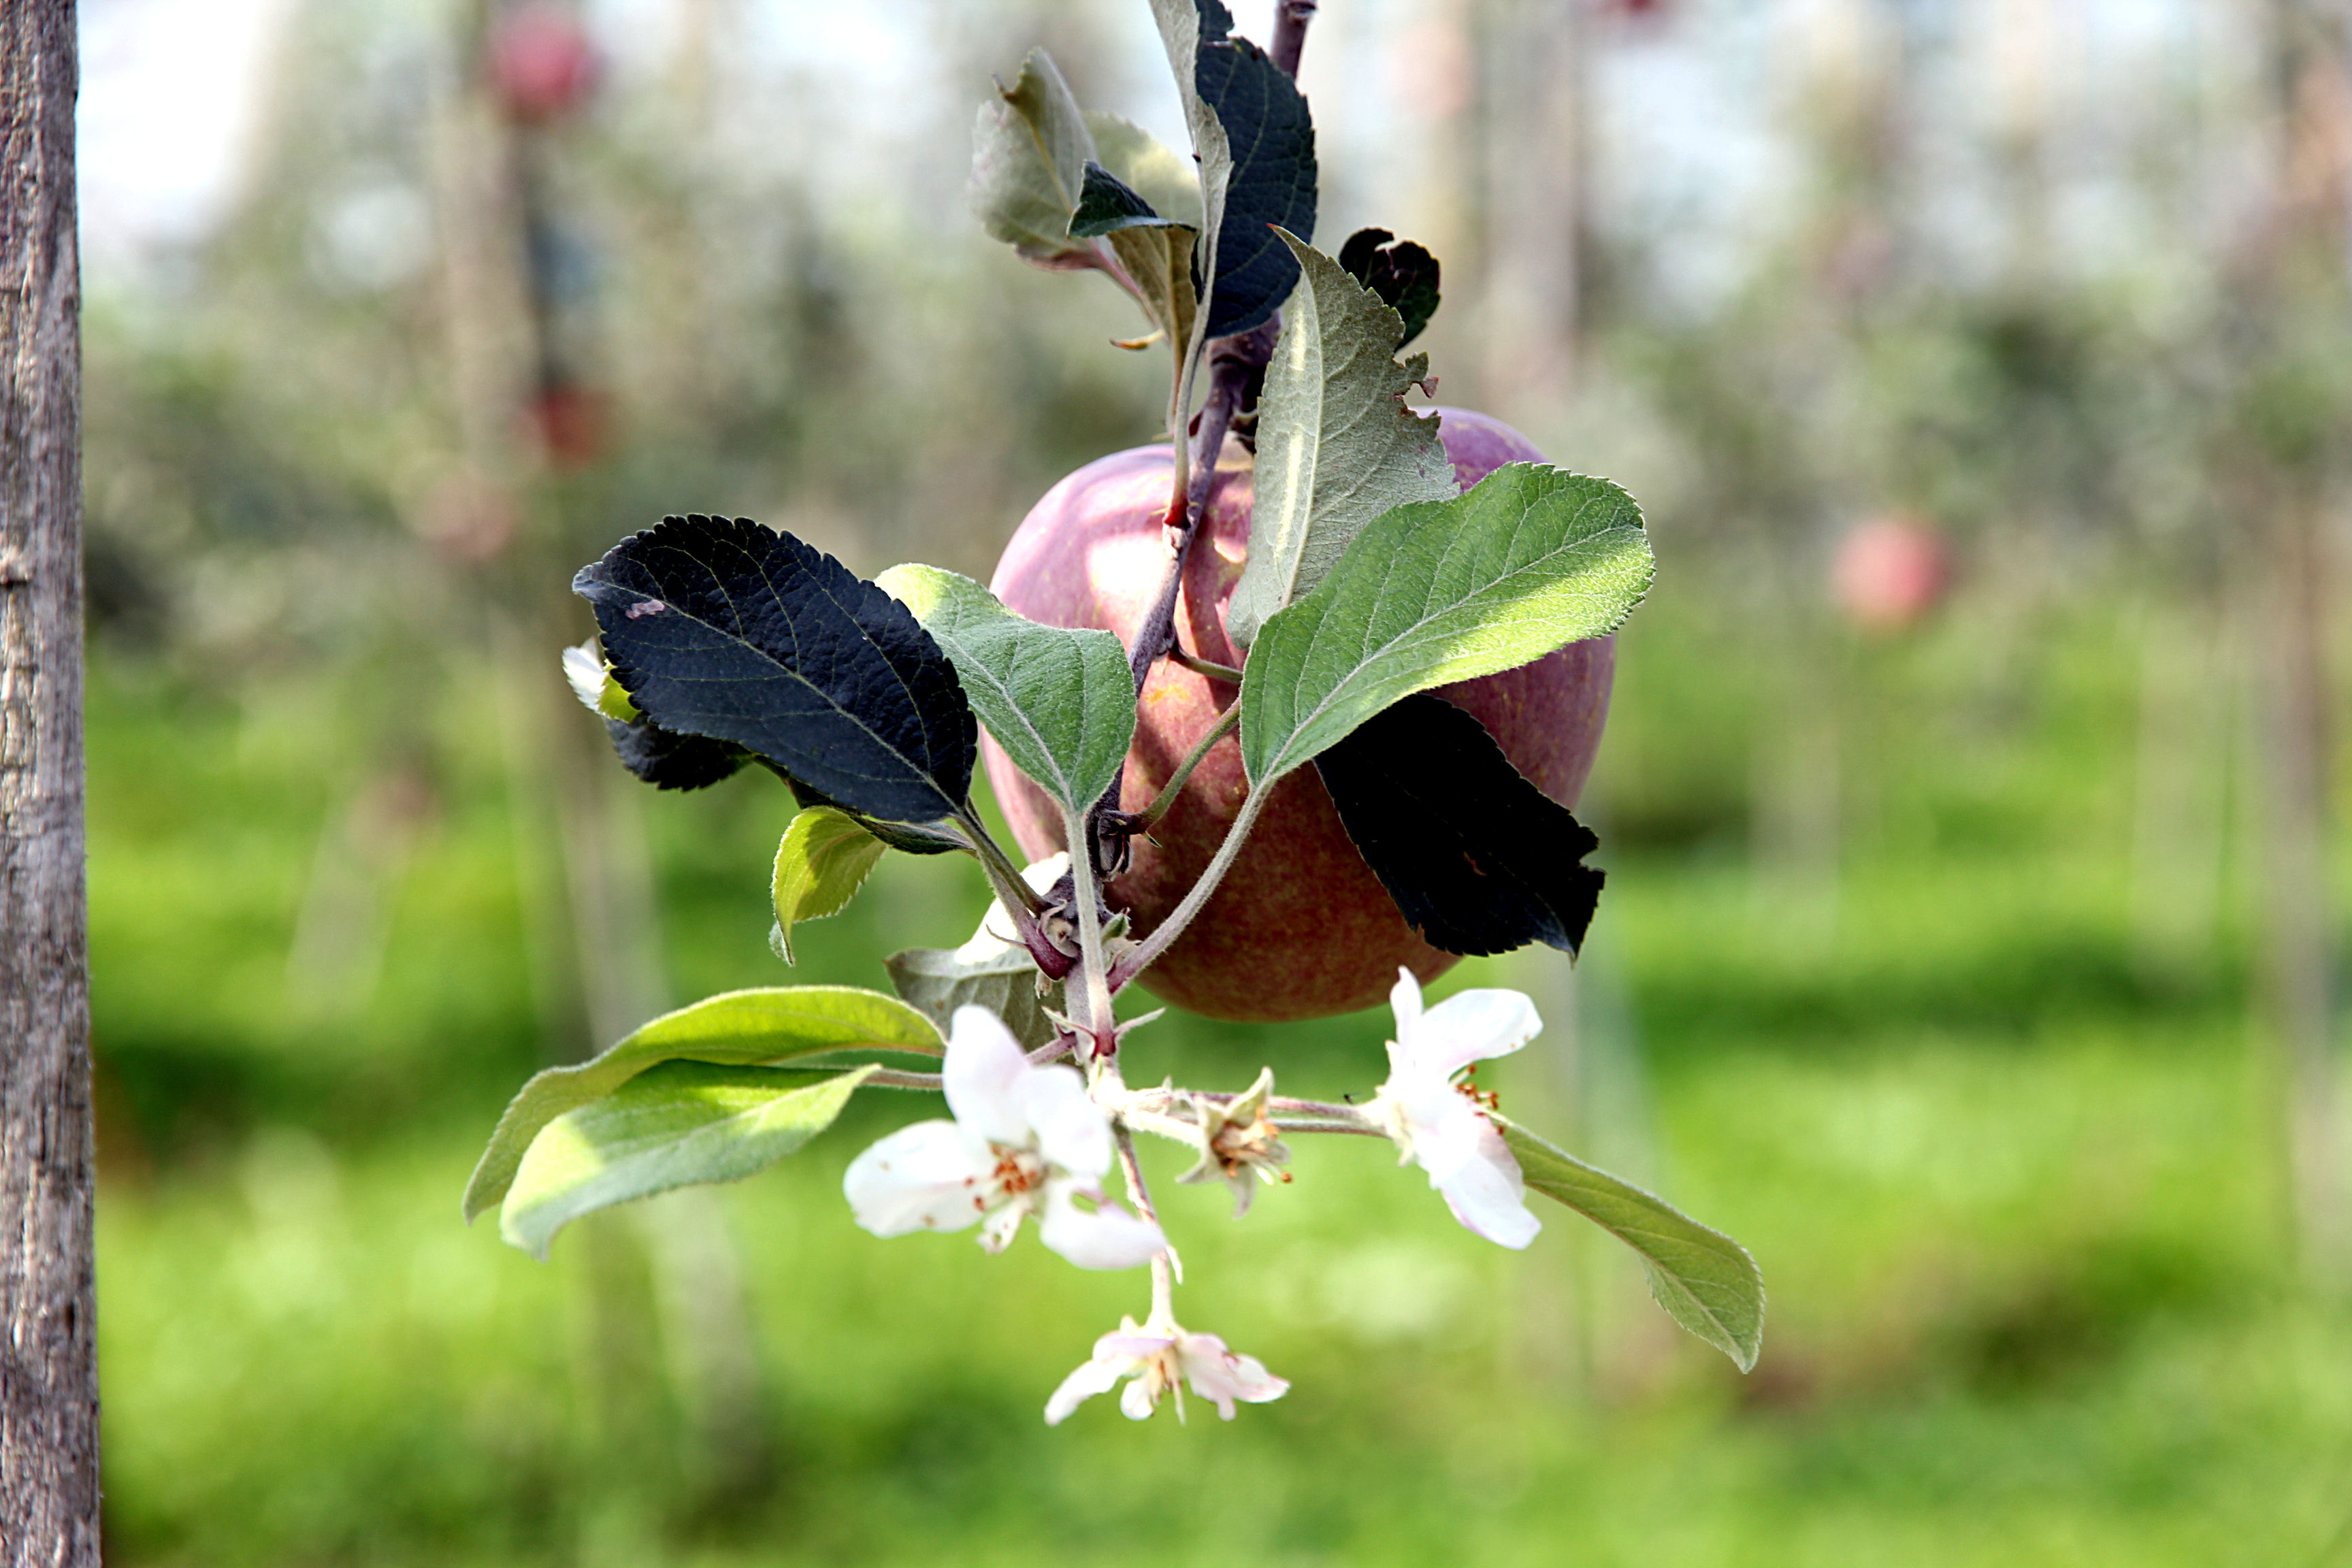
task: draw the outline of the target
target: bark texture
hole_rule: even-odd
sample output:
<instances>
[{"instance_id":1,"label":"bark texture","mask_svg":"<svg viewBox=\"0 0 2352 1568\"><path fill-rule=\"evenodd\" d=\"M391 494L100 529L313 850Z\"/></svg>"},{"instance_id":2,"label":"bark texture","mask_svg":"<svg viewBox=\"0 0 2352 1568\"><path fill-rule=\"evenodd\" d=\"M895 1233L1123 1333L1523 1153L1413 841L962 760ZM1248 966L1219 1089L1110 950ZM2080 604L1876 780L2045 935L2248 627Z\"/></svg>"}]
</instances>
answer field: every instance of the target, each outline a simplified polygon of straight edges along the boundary
<instances>
[{"instance_id":1,"label":"bark texture","mask_svg":"<svg viewBox=\"0 0 2352 1568\"><path fill-rule=\"evenodd\" d=\"M75 7L70 0L0 0L0 169L7 186L0 221L0 1566L84 1568L100 1563L99 1436L91 1226L93 1148L86 963L82 740L79 286L74 175Z\"/></svg>"}]
</instances>

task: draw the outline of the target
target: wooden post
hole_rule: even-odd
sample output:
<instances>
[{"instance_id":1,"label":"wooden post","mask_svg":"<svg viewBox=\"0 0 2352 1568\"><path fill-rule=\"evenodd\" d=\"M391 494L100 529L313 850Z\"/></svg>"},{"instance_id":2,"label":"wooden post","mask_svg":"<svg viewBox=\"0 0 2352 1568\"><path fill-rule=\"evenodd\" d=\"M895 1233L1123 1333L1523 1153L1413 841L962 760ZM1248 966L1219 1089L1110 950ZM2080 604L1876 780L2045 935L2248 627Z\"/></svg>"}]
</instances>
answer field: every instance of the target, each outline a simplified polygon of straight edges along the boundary
<instances>
[{"instance_id":1,"label":"wooden post","mask_svg":"<svg viewBox=\"0 0 2352 1568\"><path fill-rule=\"evenodd\" d=\"M93 1143L89 1045L83 805L79 286L75 189L76 8L71 0L8 0L0 9L0 154L7 190L0 242L0 1563L8 1568L89 1568L100 1562L99 1439L92 1234Z\"/></svg>"}]
</instances>

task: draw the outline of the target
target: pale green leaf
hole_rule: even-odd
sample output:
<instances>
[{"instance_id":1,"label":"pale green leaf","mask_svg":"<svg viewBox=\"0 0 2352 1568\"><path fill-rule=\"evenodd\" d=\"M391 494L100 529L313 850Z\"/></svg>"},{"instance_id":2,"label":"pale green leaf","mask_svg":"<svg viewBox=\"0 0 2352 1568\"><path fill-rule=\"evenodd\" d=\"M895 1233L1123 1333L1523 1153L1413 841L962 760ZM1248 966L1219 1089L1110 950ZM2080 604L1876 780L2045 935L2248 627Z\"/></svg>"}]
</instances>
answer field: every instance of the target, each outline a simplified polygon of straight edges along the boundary
<instances>
[{"instance_id":1,"label":"pale green leaf","mask_svg":"<svg viewBox=\"0 0 2352 1568\"><path fill-rule=\"evenodd\" d=\"M1089 110L1086 116L1101 165L1150 204L1155 213L1178 226L1123 228L1108 237L1108 243L1129 286L1151 324L1165 335L1181 360L1190 341L1196 305L1191 266L1202 212L1200 176L1192 164L1132 122L1114 114Z\"/></svg>"},{"instance_id":2,"label":"pale green leaf","mask_svg":"<svg viewBox=\"0 0 2352 1568\"><path fill-rule=\"evenodd\" d=\"M968 193L972 210L992 237L1012 244L1024 258L1048 265L1094 265L1095 251L1086 242L1070 238L1067 230L1082 188L1084 163L1097 154L1084 115L1052 59L1043 49L1033 49L1014 83L980 109L975 130L974 156Z\"/></svg>"},{"instance_id":3,"label":"pale green leaf","mask_svg":"<svg viewBox=\"0 0 2352 1568\"><path fill-rule=\"evenodd\" d=\"M887 846L850 816L832 806L816 806L801 811L788 826L780 843L772 874L772 891L777 925L776 947L786 963L795 963L790 942L794 921L829 917L844 908L884 854Z\"/></svg>"},{"instance_id":4,"label":"pale green leaf","mask_svg":"<svg viewBox=\"0 0 2352 1568\"><path fill-rule=\"evenodd\" d=\"M564 648L561 660L567 681L582 704L601 717L626 724L636 721L641 715L611 672L604 658L598 640L593 637L583 644Z\"/></svg>"},{"instance_id":5,"label":"pale green leaf","mask_svg":"<svg viewBox=\"0 0 2352 1568\"><path fill-rule=\"evenodd\" d=\"M1752 1257L1737 1241L1695 1221L1655 1196L1587 1164L1499 1115L1495 1120L1529 1186L1577 1210L1632 1247L1643 1261L1654 1299L1678 1323L1730 1357L1743 1372L1753 1369L1761 1350L1766 1300L1761 1273Z\"/></svg>"},{"instance_id":6,"label":"pale green leaf","mask_svg":"<svg viewBox=\"0 0 2352 1568\"><path fill-rule=\"evenodd\" d=\"M1414 691L1516 668L1570 643L1613 632L1644 595L1654 571L1639 510L1622 489L1609 481L1529 464L1511 464L1454 500L1394 507L1362 530L1319 586L1266 621L1250 652L1240 698L1242 757L1254 788L1263 788L1339 741L1360 723Z\"/></svg>"},{"instance_id":7,"label":"pale green leaf","mask_svg":"<svg viewBox=\"0 0 2352 1568\"><path fill-rule=\"evenodd\" d=\"M835 1121L857 1087L876 1069L871 1064L844 1072L829 1073L674 1061L648 1069L608 1097L565 1113L541 1129L525 1154L503 1205L499 1227L503 1239L543 1260L556 1233L571 1221L593 1211L686 1185L740 1180L794 1152Z\"/></svg>"},{"instance_id":8,"label":"pale green leaf","mask_svg":"<svg viewBox=\"0 0 2352 1568\"><path fill-rule=\"evenodd\" d=\"M928 565L909 564L890 568L874 581L906 604L949 656L977 715L1016 764L1073 814L1086 810L1108 787L1125 756L1135 728L1135 689L1123 647L1111 632L1046 626L1016 615L973 580Z\"/></svg>"},{"instance_id":9,"label":"pale green leaf","mask_svg":"<svg viewBox=\"0 0 2352 1568\"><path fill-rule=\"evenodd\" d=\"M610 1094L642 1072L667 1060L683 1059L726 1065L774 1064L839 1050L865 1047L939 1055L944 1050L940 1034L922 1013L895 998L858 987L815 985L756 988L723 993L653 1020L589 1062L545 1069L528 1081L505 1110L467 1188L464 1212L469 1221L505 1196L525 1152L542 1129L559 1116Z\"/></svg>"},{"instance_id":10,"label":"pale green leaf","mask_svg":"<svg viewBox=\"0 0 2352 1568\"><path fill-rule=\"evenodd\" d=\"M886 968L899 996L929 1016L943 1034L949 1031L955 1009L968 1005L979 1005L999 1017L1025 1047L1034 1049L1049 1042L1060 1030L1045 1015L1046 1009L1062 1010L1062 983L1051 982L1045 995L1038 993L1039 972L1026 949L1013 944L982 959L971 960L960 956L961 950L915 949L897 952L886 960Z\"/></svg>"},{"instance_id":11,"label":"pale green leaf","mask_svg":"<svg viewBox=\"0 0 2352 1568\"><path fill-rule=\"evenodd\" d=\"M1195 155L1201 197L1202 277L1215 279L1216 237L1221 229L1234 161L1229 138L1214 110L1202 100L1198 89L1197 70L1202 21L1197 0L1150 0L1151 7L1178 88Z\"/></svg>"},{"instance_id":12,"label":"pale green leaf","mask_svg":"<svg viewBox=\"0 0 2352 1568\"><path fill-rule=\"evenodd\" d=\"M1301 283L1289 299L1260 403L1251 531L1245 566L1230 602L1226 630L1236 643L1246 647L1267 619L1321 582L1361 530L1396 505L1452 498L1457 491L1452 463L1439 439L1437 416L1414 415L1402 401L1407 388L1428 374L1425 353L1401 366L1394 357L1403 332L1399 314L1326 256L1285 232L1276 231L1304 268Z\"/></svg>"},{"instance_id":13,"label":"pale green leaf","mask_svg":"<svg viewBox=\"0 0 2352 1568\"><path fill-rule=\"evenodd\" d=\"M1181 358L1191 337L1197 304L1190 265L1196 237L1191 229L1180 226L1143 226L1119 230L1106 237L1150 324L1167 337Z\"/></svg>"}]
</instances>

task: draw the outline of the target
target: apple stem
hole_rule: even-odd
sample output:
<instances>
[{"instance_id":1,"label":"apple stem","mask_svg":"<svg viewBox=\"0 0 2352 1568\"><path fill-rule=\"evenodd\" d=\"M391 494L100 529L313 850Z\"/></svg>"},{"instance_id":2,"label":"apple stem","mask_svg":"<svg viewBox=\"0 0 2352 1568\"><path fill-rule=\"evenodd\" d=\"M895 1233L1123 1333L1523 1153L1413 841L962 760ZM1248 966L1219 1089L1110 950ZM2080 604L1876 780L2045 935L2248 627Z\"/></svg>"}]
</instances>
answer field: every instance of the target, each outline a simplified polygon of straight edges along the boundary
<instances>
[{"instance_id":1,"label":"apple stem","mask_svg":"<svg viewBox=\"0 0 2352 1568\"><path fill-rule=\"evenodd\" d=\"M1166 816L1189 778L1212 748L1238 726L1239 704L1230 705L1179 764L1156 797L1141 812L1120 817L1116 826L1119 832L1129 834L1147 832Z\"/></svg>"},{"instance_id":2,"label":"apple stem","mask_svg":"<svg viewBox=\"0 0 2352 1568\"><path fill-rule=\"evenodd\" d=\"M1167 656L1171 661L1184 668L1212 679L1238 685L1243 673L1237 668L1202 658L1185 650L1180 641L1171 647Z\"/></svg>"},{"instance_id":3,"label":"apple stem","mask_svg":"<svg viewBox=\"0 0 2352 1568\"><path fill-rule=\"evenodd\" d=\"M1208 868L1168 918L1117 963L1108 977L1108 988L1114 994L1155 962L1182 932L1210 900L1237 856L1270 794L1268 787L1253 786Z\"/></svg>"}]
</instances>

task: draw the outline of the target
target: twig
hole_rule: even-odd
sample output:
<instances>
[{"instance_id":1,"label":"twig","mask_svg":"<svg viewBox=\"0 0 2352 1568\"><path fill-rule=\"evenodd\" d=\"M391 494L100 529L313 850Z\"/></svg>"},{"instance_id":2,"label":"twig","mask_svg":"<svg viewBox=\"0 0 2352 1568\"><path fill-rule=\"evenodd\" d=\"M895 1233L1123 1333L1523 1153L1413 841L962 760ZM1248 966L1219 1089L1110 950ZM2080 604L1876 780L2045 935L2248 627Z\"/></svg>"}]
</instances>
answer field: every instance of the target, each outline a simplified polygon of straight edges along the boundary
<instances>
[{"instance_id":1,"label":"twig","mask_svg":"<svg viewBox=\"0 0 2352 1568\"><path fill-rule=\"evenodd\" d=\"M1279 0L1270 56L1278 68L1295 79L1297 75L1307 26L1318 11L1317 0Z\"/></svg>"},{"instance_id":2,"label":"twig","mask_svg":"<svg viewBox=\"0 0 2352 1568\"><path fill-rule=\"evenodd\" d=\"M1253 788L1208 868L1167 920L1113 965L1108 977L1109 988L1114 994L1156 961L1202 910L1232 865L1271 792L1263 788Z\"/></svg>"},{"instance_id":3,"label":"twig","mask_svg":"<svg viewBox=\"0 0 2352 1568\"><path fill-rule=\"evenodd\" d=\"M1160 1223L1142 1173L1131 1132L1122 1124L1113 1130L1118 1156L1129 1197L1141 1216L1156 1225ZM1181 1263L1171 1245L1152 1258L1152 1321L1163 1321L1172 1318L1172 1285L1174 1278L1181 1278Z\"/></svg>"}]
</instances>

